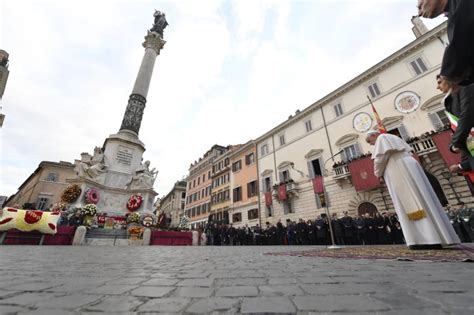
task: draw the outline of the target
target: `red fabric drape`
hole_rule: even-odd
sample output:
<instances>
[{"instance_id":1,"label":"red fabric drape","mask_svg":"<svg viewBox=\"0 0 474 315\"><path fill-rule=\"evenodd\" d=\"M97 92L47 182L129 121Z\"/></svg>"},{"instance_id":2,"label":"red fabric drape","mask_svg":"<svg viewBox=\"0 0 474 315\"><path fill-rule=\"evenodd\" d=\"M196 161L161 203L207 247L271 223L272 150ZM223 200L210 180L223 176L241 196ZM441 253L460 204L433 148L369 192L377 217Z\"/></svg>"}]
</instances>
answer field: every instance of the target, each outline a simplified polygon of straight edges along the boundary
<instances>
[{"instance_id":1,"label":"red fabric drape","mask_svg":"<svg viewBox=\"0 0 474 315\"><path fill-rule=\"evenodd\" d=\"M449 129L445 131L441 132L432 136L432 138L434 142L437 147L438 151L448 167L454 164L459 164L460 162L460 154L456 154L452 153L449 149L449 145L451 141L452 133Z\"/></svg>"},{"instance_id":2,"label":"red fabric drape","mask_svg":"<svg viewBox=\"0 0 474 315\"><path fill-rule=\"evenodd\" d=\"M319 194L324 192L324 180L323 176L317 176L312 180L314 192L315 194Z\"/></svg>"},{"instance_id":3,"label":"red fabric drape","mask_svg":"<svg viewBox=\"0 0 474 315\"><path fill-rule=\"evenodd\" d=\"M349 163L348 167L351 174L352 183L358 193L360 191L370 190L381 186L378 178L374 174L374 168L373 161L370 157L366 157Z\"/></svg>"},{"instance_id":4,"label":"red fabric drape","mask_svg":"<svg viewBox=\"0 0 474 315\"><path fill-rule=\"evenodd\" d=\"M38 245L40 241L42 234L38 232L34 231L30 232L24 232L14 229L8 231L3 243L5 245ZM44 235L43 245L71 245L75 233L76 227L64 226L58 226L56 235L50 235L48 234Z\"/></svg>"},{"instance_id":5,"label":"red fabric drape","mask_svg":"<svg viewBox=\"0 0 474 315\"><path fill-rule=\"evenodd\" d=\"M188 232L166 231L152 231L151 240L150 245L166 245L173 246L188 245L192 245L192 232Z\"/></svg>"},{"instance_id":6,"label":"red fabric drape","mask_svg":"<svg viewBox=\"0 0 474 315\"><path fill-rule=\"evenodd\" d=\"M272 193L270 192L266 192L265 195L265 204L267 207L272 205Z\"/></svg>"},{"instance_id":7,"label":"red fabric drape","mask_svg":"<svg viewBox=\"0 0 474 315\"><path fill-rule=\"evenodd\" d=\"M278 192L279 200L283 201L287 199L286 190L286 184L280 184L278 188Z\"/></svg>"}]
</instances>

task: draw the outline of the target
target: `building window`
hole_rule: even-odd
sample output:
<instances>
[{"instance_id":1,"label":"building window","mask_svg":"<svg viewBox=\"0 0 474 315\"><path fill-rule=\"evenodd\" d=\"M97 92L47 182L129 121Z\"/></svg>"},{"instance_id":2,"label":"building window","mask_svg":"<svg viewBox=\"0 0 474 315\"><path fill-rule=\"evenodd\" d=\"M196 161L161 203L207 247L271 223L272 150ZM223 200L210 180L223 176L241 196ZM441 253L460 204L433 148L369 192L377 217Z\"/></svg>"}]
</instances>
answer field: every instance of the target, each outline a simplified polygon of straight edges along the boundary
<instances>
[{"instance_id":1,"label":"building window","mask_svg":"<svg viewBox=\"0 0 474 315\"><path fill-rule=\"evenodd\" d=\"M264 192L271 192L272 187L271 186L271 179L270 177L266 177L265 179L264 177L263 184Z\"/></svg>"},{"instance_id":2,"label":"building window","mask_svg":"<svg viewBox=\"0 0 474 315\"><path fill-rule=\"evenodd\" d=\"M49 199L45 197L40 197L38 198L37 207L35 207L39 210L46 210L48 203Z\"/></svg>"},{"instance_id":3,"label":"building window","mask_svg":"<svg viewBox=\"0 0 474 315\"><path fill-rule=\"evenodd\" d=\"M307 120L306 122L305 120L305 124L306 132L310 132L312 129L312 125L311 120Z\"/></svg>"},{"instance_id":4,"label":"building window","mask_svg":"<svg viewBox=\"0 0 474 315\"><path fill-rule=\"evenodd\" d=\"M439 130L443 129L446 125L449 125L449 119L446 114L444 110L440 110L432 113L428 113L428 116L433 125L435 130Z\"/></svg>"},{"instance_id":5,"label":"building window","mask_svg":"<svg viewBox=\"0 0 474 315\"><path fill-rule=\"evenodd\" d=\"M197 183L199 186L200 183L200 179L202 178L198 177L198 181Z\"/></svg>"},{"instance_id":6,"label":"building window","mask_svg":"<svg viewBox=\"0 0 474 315\"><path fill-rule=\"evenodd\" d=\"M58 174L56 173L49 173L47 177L47 181L56 182L58 179Z\"/></svg>"},{"instance_id":7,"label":"building window","mask_svg":"<svg viewBox=\"0 0 474 315\"><path fill-rule=\"evenodd\" d=\"M211 172L209 169L208 174L208 179L212 178L211 177Z\"/></svg>"},{"instance_id":8,"label":"building window","mask_svg":"<svg viewBox=\"0 0 474 315\"><path fill-rule=\"evenodd\" d=\"M251 220L258 219L258 209L252 209L248 211L248 220Z\"/></svg>"},{"instance_id":9,"label":"building window","mask_svg":"<svg viewBox=\"0 0 474 315\"><path fill-rule=\"evenodd\" d=\"M342 160L345 162L347 162L351 160L360 156L360 151L358 143L356 143L354 144L343 148L342 156Z\"/></svg>"},{"instance_id":10,"label":"building window","mask_svg":"<svg viewBox=\"0 0 474 315\"><path fill-rule=\"evenodd\" d=\"M261 147L261 155L263 156L267 154L268 154L269 151L268 146L267 144L263 144Z\"/></svg>"},{"instance_id":11,"label":"building window","mask_svg":"<svg viewBox=\"0 0 474 315\"><path fill-rule=\"evenodd\" d=\"M292 204L291 206L291 201L288 200L283 202L284 214L293 213Z\"/></svg>"},{"instance_id":12,"label":"building window","mask_svg":"<svg viewBox=\"0 0 474 315\"><path fill-rule=\"evenodd\" d=\"M290 180L289 171L287 170L283 170L285 171L280 172L280 182L288 182Z\"/></svg>"},{"instance_id":13,"label":"building window","mask_svg":"<svg viewBox=\"0 0 474 315\"><path fill-rule=\"evenodd\" d=\"M319 158L317 158L310 161L308 161L308 168L311 179L317 176L321 176L323 175L321 162Z\"/></svg>"},{"instance_id":14,"label":"building window","mask_svg":"<svg viewBox=\"0 0 474 315\"><path fill-rule=\"evenodd\" d=\"M368 89L372 97L374 98L380 95L381 94L380 89L377 83L378 82L375 82L368 86Z\"/></svg>"},{"instance_id":15,"label":"building window","mask_svg":"<svg viewBox=\"0 0 474 315\"><path fill-rule=\"evenodd\" d=\"M205 175L207 174L203 174L202 180L204 183L205 179Z\"/></svg>"},{"instance_id":16,"label":"building window","mask_svg":"<svg viewBox=\"0 0 474 315\"><path fill-rule=\"evenodd\" d=\"M406 140L409 138L408 133L404 125L402 124L403 125L398 125L400 126L388 130L388 133L395 135L405 140Z\"/></svg>"},{"instance_id":17,"label":"building window","mask_svg":"<svg viewBox=\"0 0 474 315\"><path fill-rule=\"evenodd\" d=\"M283 146L285 143L285 138L284 134L280 135L279 138L280 146Z\"/></svg>"},{"instance_id":18,"label":"building window","mask_svg":"<svg viewBox=\"0 0 474 315\"><path fill-rule=\"evenodd\" d=\"M186 196L186 193L184 192L182 192L181 197L183 200Z\"/></svg>"},{"instance_id":19,"label":"building window","mask_svg":"<svg viewBox=\"0 0 474 315\"><path fill-rule=\"evenodd\" d=\"M232 221L235 222L241 222L242 220L242 214L240 213L234 213L232 216Z\"/></svg>"},{"instance_id":20,"label":"building window","mask_svg":"<svg viewBox=\"0 0 474 315\"><path fill-rule=\"evenodd\" d=\"M196 185L196 180L194 178L193 183L193 189Z\"/></svg>"},{"instance_id":21,"label":"building window","mask_svg":"<svg viewBox=\"0 0 474 315\"><path fill-rule=\"evenodd\" d=\"M247 194L249 198L257 195L257 181L253 181L247 184Z\"/></svg>"},{"instance_id":22,"label":"building window","mask_svg":"<svg viewBox=\"0 0 474 315\"><path fill-rule=\"evenodd\" d=\"M234 202L241 201L242 199L242 188L240 187L238 187L233 189L233 200Z\"/></svg>"},{"instance_id":23,"label":"building window","mask_svg":"<svg viewBox=\"0 0 474 315\"><path fill-rule=\"evenodd\" d=\"M254 163L255 161L255 157L254 153L249 153L251 154L246 155L245 159L246 161L246 165L249 165Z\"/></svg>"},{"instance_id":24,"label":"building window","mask_svg":"<svg viewBox=\"0 0 474 315\"><path fill-rule=\"evenodd\" d=\"M229 158L225 158L224 163L225 166L228 166L230 163Z\"/></svg>"},{"instance_id":25,"label":"building window","mask_svg":"<svg viewBox=\"0 0 474 315\"><path fill-rule=\"evenodd\" d=\"M421 57L418 57L418 58L410 62L410 65L416 74L417 75L419 75L427 71L428 70L424 62Z\"/></svg>"},{"instance_id":26,"label":"building window","mask_svg":"<svg viewBox=\"0 0 474 315\"><path fill-rule=\"evenodd\" d=\"M237 171L241 170L242 166L241 165L241 160L237 160L239 161L233 163L232 166L232 170L233 172L237 172Z\"/></svg>"},{"instance_id":27,"label":"building window","mask_svg":"<svg viewBox=\"0 0 474 315\"><path fill-rule=\"evenodd\" d=\"M334 108L336 116L337 117L341 116L343 113L343 111L341 103L337 103L339 104L334 105Z\"/></svg>"}]
</instances>

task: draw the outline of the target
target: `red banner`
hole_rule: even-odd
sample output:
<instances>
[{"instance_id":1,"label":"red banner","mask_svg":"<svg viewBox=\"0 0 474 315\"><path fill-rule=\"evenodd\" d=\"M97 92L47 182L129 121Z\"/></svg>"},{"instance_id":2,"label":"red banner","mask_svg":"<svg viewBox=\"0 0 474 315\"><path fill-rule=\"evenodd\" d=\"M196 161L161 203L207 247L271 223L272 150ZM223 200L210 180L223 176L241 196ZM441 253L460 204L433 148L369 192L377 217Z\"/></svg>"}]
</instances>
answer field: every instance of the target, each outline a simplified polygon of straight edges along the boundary
<instances>
[{"instance_id":1,"label":"red banner","mask_svg":"<svg viewBox=\"0 0 474 315\"><path fill-rule=\"evenodd\" d=\"M312 180L314 192L315 194L319 194L324 192L324 180L323 176L317 176Z\"/></svg>"},{"instance_id":2,"label":"red banner","mask_svg":"<svg viewBox=\"0 0 474 315\"><path fill-rule=\"evenodd\" d=\"M378 178L374 174L374 168L373 161L370 157L366 157L349 163L348 167L351 174L352 183L355 188L357 192L362 191L369 190L380 187L381 185Z\"/></svg>"},{"instance_id":3,"label":"red banner","mask_svg":"<svg viewBox=\"0 0 474 315\"><path fill-rule=\"evenodd\" d=\"M278 196L280 201L283 201L287 199L286 190L286 184L280 184L278 188Z\"/></svg>"},{"instance_id":4,"label":"red banner","mask_svg":"<svg viewBox=\"0 0 474 315\"><path fill-rule=\"evenodd\" d=\"M434 142L437 147L438 151L448 167L455 164L459 164L460 162L460 154L456 154L452 153L449 149L449 145L451 141L452 133L449 129L445 131L441 132L432 136L432 138Z\"/></svg>"},{"instance_id":5,"label":"red banner","mask_svg":"<svg viewBox=\"0 0 474 315\"><path fill-rule=\"evenodd\" d=\"M156 230L152 232L150 245L157 245L180 246L192 246L192 232L188 232L166 231L160 231Z\"/></svg>"},{"instance_id":6,"label":"red banner","mask_svg":"<svg viewBox=\"0 0 474 315\"><path fill-rule=\"evenodd\" d=\"M265 205L268 207L272 205L272 193L270 192L266 192L265 195Z\"/></svg>"}]
</instances>

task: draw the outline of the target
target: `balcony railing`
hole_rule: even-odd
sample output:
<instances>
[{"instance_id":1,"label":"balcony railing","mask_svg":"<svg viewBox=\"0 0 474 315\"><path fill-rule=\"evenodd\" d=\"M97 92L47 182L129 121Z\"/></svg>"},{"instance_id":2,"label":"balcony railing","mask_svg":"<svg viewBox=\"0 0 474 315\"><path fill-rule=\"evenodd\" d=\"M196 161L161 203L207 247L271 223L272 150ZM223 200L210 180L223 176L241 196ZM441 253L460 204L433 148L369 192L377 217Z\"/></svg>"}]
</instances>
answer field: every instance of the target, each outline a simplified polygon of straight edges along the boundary
<instances>
[{"instance_id":1,"label":"balcony railing","mask_svg":"<svg viewBox=\"0 0 474 315\"><path fill-rule=\"evenodd\" d=\"M334 179L342 179L350 176L350 174L348 164L344 164L334 168Z\"/></svg>"},{"instance_id":2,"label":"balcony railing","mask_svg":"<svg viewBox=\"0 0 474 315\"><path fill-rule=\"evenodd\" d=\"M431 137L425 137L427 138L422 138L418 140L411 142L410 145L415 153L420 156L426 155L430 153L438 151L437 150L437 148L434 142Z\"/></svg>"}]
</instances>

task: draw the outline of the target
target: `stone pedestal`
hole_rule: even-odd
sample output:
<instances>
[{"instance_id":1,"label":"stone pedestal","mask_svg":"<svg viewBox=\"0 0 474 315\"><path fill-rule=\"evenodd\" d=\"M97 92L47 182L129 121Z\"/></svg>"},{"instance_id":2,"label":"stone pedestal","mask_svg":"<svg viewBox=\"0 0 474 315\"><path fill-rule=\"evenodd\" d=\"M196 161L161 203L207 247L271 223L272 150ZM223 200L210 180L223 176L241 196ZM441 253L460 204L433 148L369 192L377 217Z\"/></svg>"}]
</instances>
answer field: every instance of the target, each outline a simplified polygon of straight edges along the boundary
<instances>
[{"instance_id":1,"label":"stone pedestal","mask_svg":"<svg viewBox=\"0 0 474 315\"><path fill-rule=\"evenodd\" d=\"M143 197L143 201L141 207L135 212L153 212L153 201L157 194L153 189L134 189L116 188L100 184L92 180L84 178L68 179L68 183L73 184L77 184L81 187L82 192L78 199L70 206L75 207L82 207L86 204L85 193L89 188L96 188L100 194L100 199L97 205L100 212L104 212L111 216L116 215L123 215L131 212L127 209L126 205L129 199L132 194L140 193Z\"/></svg>"}]
</instances>

